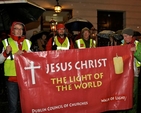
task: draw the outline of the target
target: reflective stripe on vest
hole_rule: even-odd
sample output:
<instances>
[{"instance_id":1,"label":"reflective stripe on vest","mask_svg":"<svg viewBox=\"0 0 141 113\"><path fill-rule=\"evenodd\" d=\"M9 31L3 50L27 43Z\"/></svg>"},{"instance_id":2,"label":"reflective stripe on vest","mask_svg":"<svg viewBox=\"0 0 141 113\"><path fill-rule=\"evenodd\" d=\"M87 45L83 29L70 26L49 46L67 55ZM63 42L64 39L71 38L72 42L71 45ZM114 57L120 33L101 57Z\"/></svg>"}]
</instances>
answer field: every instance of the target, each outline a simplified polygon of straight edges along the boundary
<instances>
[{"instance_id":1,"label":"reflective stripe on vest","mask_svg":"<svg viewBox=\"0 0 141 113\"><path fill-rule=\"evenodd\" d=\"M83 49L87 47L83 46L85 47L81 47L80 40L80 39L76 41L77 43L77 45L79 49Z\"/></svg>"},{"instance_id":2,"label":"reflective stripe on vest","mask_svg":"<svg viewBox=\"0 0 141 113\"><path fill-rule=\"evenodd\" d=\"M94 47L96 47L96 42L97 41L93 40Z\"/></svg>"},{"instance_id":3,"label":"reflective stripe on vest","mask_svg":"<svg viewBox=\"0 0 141 113\"><path fill-rule=\"evenodd\" d=\"M28 50L30 50L30 48L31 44L30 44L29 40L25 39L26 42L28 47Z\"/></svg>"},{"instance_id":4,"label":"reflective stripe on vest","mask_svg":"<svg viewBox=\"0 0 141 113\"><path fill-rule=\"evenodd\" d=\"M4 68L5 76L16 76L15 63L13 59L12 61L10 57L9 57L5 60L4 64ZM7 43L7 39L6 39L2 41L4 46L4 48L5 50L7 46L10 45L12 48L12 53L14 59L14 55L13 54L14 54L19 50L18 45L12 38L8 38L8 42ZM29 51L30 50L31 42L29 40L25 39L22 44L22 50Z\"/></svg>"},{"instance_id":5,"label":"reflective stripe on vest","mask_svg":"<svg viewBox=\"0 0 141 113\"><path fill-rule=\"evenodd\" d=\"M10 45L8 43L8 39L5 39L4 41L6 46ZM8 55L7 59L11 59L10 55L9 57ZM12 56L14 60L14 55L12 55Z\"/></svg>"},{"instance_id":6,"label":"reflective stripe on vest","mask_svg":"<svg viewBox=\"0 0 141 113\"><path fill-rule=\"evenodd\" d=\"M28 48L29 51L30 49L30 45L31 45L29 41L26 39L24 40L26 41ZM8 44L7 40L4 40L6 45L7 47L8 45ZM9 57L8 55L7 59L11 59L10 55ZM14 55L12 53L13 58L14 60Z\"/></svg>"},{"instance_id":7,"label":"reflective stripe on vest","mask_svg":"<svg viewBox=\"0 0 141 113\"><path fill-rule=\"evenodd\" d=\"M66 38L62 44L61 45L59 41L58 40L57 36L56 35L54 38L55 43L57 46L57 50L68 50L70 46L70 43L68 38L66 36ZM67 43L67 44L66 45L66 43Z\"/></svg>"},{"instance_id":8,"label":"reflective stripe on vest","mask_svg":"<svg viewBox=\"0 0 141 113\"><path fill-rule=\"evenodd\" d=\"M87 47L86 46L83 40L84 39L79 39L77 40L76 41L77 45L79 49L83 49ZM90 47L91 48L94 42L93 43L93 39L90 39L90 45L89 43ZM83 45L83 46L82 47L82 45Z\"/></svg>"},{"instance_id":9,"label":"reflective stripe on vest","mask_svg":"<svg viewBox=\"0 0 141 113\"><path fill-rule=\"evenodd\" d=\"M141 62L140 62L136 60L136 66L139 67L141 66ZM134 42L136 49L137 51L137 46L139 42L137 40Z\"/></svg>"}]
</instances>

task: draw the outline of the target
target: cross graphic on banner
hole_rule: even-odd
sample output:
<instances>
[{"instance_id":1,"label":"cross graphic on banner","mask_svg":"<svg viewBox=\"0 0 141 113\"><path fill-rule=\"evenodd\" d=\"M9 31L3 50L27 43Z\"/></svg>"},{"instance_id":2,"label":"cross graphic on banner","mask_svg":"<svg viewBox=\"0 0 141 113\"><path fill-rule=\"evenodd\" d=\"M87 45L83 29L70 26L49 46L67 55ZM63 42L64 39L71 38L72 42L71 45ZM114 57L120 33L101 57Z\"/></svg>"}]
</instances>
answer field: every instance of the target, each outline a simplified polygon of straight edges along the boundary
<instances>
[{"instance_id":1,"label":"cross graphic on banner","mask_svg":"<svg viewBox=\"0 0 141 113\"><path fill-rule=\"evenodd\" d=\"M26 67L23 69L28 70L30 69L31 71L32 84L35 84L35 75L34 70L36 69L40 69L40 66L34 66L34 62L32 61L29 63L31 64L30 67Z\"/></svg>"}]
</instances>

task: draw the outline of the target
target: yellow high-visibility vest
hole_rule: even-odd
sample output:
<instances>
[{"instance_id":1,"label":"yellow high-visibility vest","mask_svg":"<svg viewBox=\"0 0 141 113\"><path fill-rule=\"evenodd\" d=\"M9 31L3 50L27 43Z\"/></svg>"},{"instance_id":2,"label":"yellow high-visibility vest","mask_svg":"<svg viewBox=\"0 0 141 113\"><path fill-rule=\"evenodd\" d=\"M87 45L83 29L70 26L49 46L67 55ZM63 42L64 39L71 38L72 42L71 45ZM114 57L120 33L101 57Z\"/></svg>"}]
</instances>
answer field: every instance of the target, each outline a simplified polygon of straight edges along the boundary
<instances>
[{"instance_id":1,"label":"yellow high-visibility vest","mask_svg":"<svg viewBox=\"0 0 141 113\"><path fill-rule=\"evenodd\" d=\"M4 68L5 76L16 76L16 69L14 60L11 59L10 56L8 56L4 63ZM14 59L14 54L19 50L18 46L15 41L11 38L9 38L2 41L2 42L4 46L4 49L6 49L6 46L10 45L12 48L12 53L13 59ZM22 50L29 51L31 46L31 42L29 40L25 39L24 40L22 43Z\"/></svg>"}]
</instances>

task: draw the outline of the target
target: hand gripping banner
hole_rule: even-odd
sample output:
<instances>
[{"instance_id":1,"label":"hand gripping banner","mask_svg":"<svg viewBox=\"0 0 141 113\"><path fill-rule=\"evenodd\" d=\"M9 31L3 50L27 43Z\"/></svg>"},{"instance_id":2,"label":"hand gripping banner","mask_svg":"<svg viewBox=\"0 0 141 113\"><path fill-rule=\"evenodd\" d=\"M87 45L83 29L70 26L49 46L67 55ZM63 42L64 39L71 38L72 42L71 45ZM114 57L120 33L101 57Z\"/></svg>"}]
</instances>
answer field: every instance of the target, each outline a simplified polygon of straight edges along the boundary
<instances>
[{"instance_id":1,"label":"hand gripping banner","mask_svg":"<svg viewBox=\"0 0 141 113\"><path fill-rule=\"evenodd\" d=\"M130 50L130 45L126 45L124 46L102 47L96 48L82 49L62 50L37 52L25 53L21 55L15 57L15 62L17 69L17 74L18 82L20 89L20 95L22 111L24 113L99 113L110 110L122 110L132 108L133 76L133 54Z\"/></svg>"}]
</instances>

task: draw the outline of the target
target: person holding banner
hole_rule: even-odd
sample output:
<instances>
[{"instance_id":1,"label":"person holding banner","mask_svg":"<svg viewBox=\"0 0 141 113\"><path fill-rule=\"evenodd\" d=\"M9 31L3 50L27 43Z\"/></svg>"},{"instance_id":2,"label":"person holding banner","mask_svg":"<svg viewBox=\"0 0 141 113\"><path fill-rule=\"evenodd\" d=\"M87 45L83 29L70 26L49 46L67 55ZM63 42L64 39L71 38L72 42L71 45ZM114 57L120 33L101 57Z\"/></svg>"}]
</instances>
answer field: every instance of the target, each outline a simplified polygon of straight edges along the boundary
<instances>
[{"instance_id":1,"label":"person holding banner","mask_svg":"<svg viewBox=\"0 0 141 113\"><path fill-rule=\"evenodd\" d=\"M81 32L81 38L76 40L75 43L75 48L84 49L85 48L89 48L96 47L96 41L90 38L90 30L86 27L82 29Z\"/></svg>"},{"instance_id":2,"label":"person holding banner","mask_svg":"<svg viewBox=\"0 0 141 113\"><path fill-rule=\"evenodd\" d=\"M49 39L48 43L46 45L46 50L64 50L73 49L74 47L72 40L73 39L69 39L66 34L65 31L65 25L63 24L57 24L56 29L57 31L56 36L53 37Z\"/></svg>"},{"instance_id":3,"label":"person holding banner","mask_svg":"<svg viewBox=\"0 0 141 113\"><path fill-rule=\"evenodd\" d=\"M10 30L10 37L6 39L3 40L1 44L2 44L3 47L1 49L0 59L0 63L3 63L4 61L4 75L7 79L6 83L7 87L7 91L9 107L9 113L18 113L18 104L19 90L17 81L17 77L16 70L15 63L14 59L15 55L20 55L25 52L29 52L30 51L31 43L29 40L25 39L25 32L26 34L25 25L23 23L19 22L13 22L13 23ZM18 76L20 76L19 74Z\"/></svg>"},{"instance_id":4,"label":"person holding banner","mask_svg":"<svg viewBox=\"0 0 141 113\"><path fill-rule=\"evenodd\" d=\"M134 70L134 82L133 86L134 84L133 91L133 107L131 109L123 111L117 112L120 113L137 113L137 108L138 100L137 102L138 98L138 84L139 70L140 65L141 67L141 62L139 62L136 56L137 51L140 50L141 50L141 46L137 46L141 43L139 41L135 40L134 36L133 38L134 32L131 28L126 28L122 30L122 34L124 38L124 41L123 45L130 44L131 44L132 47L131 50L132 51L134 52L134 60L133 64Z\"/></svg>"}]
</instances>

